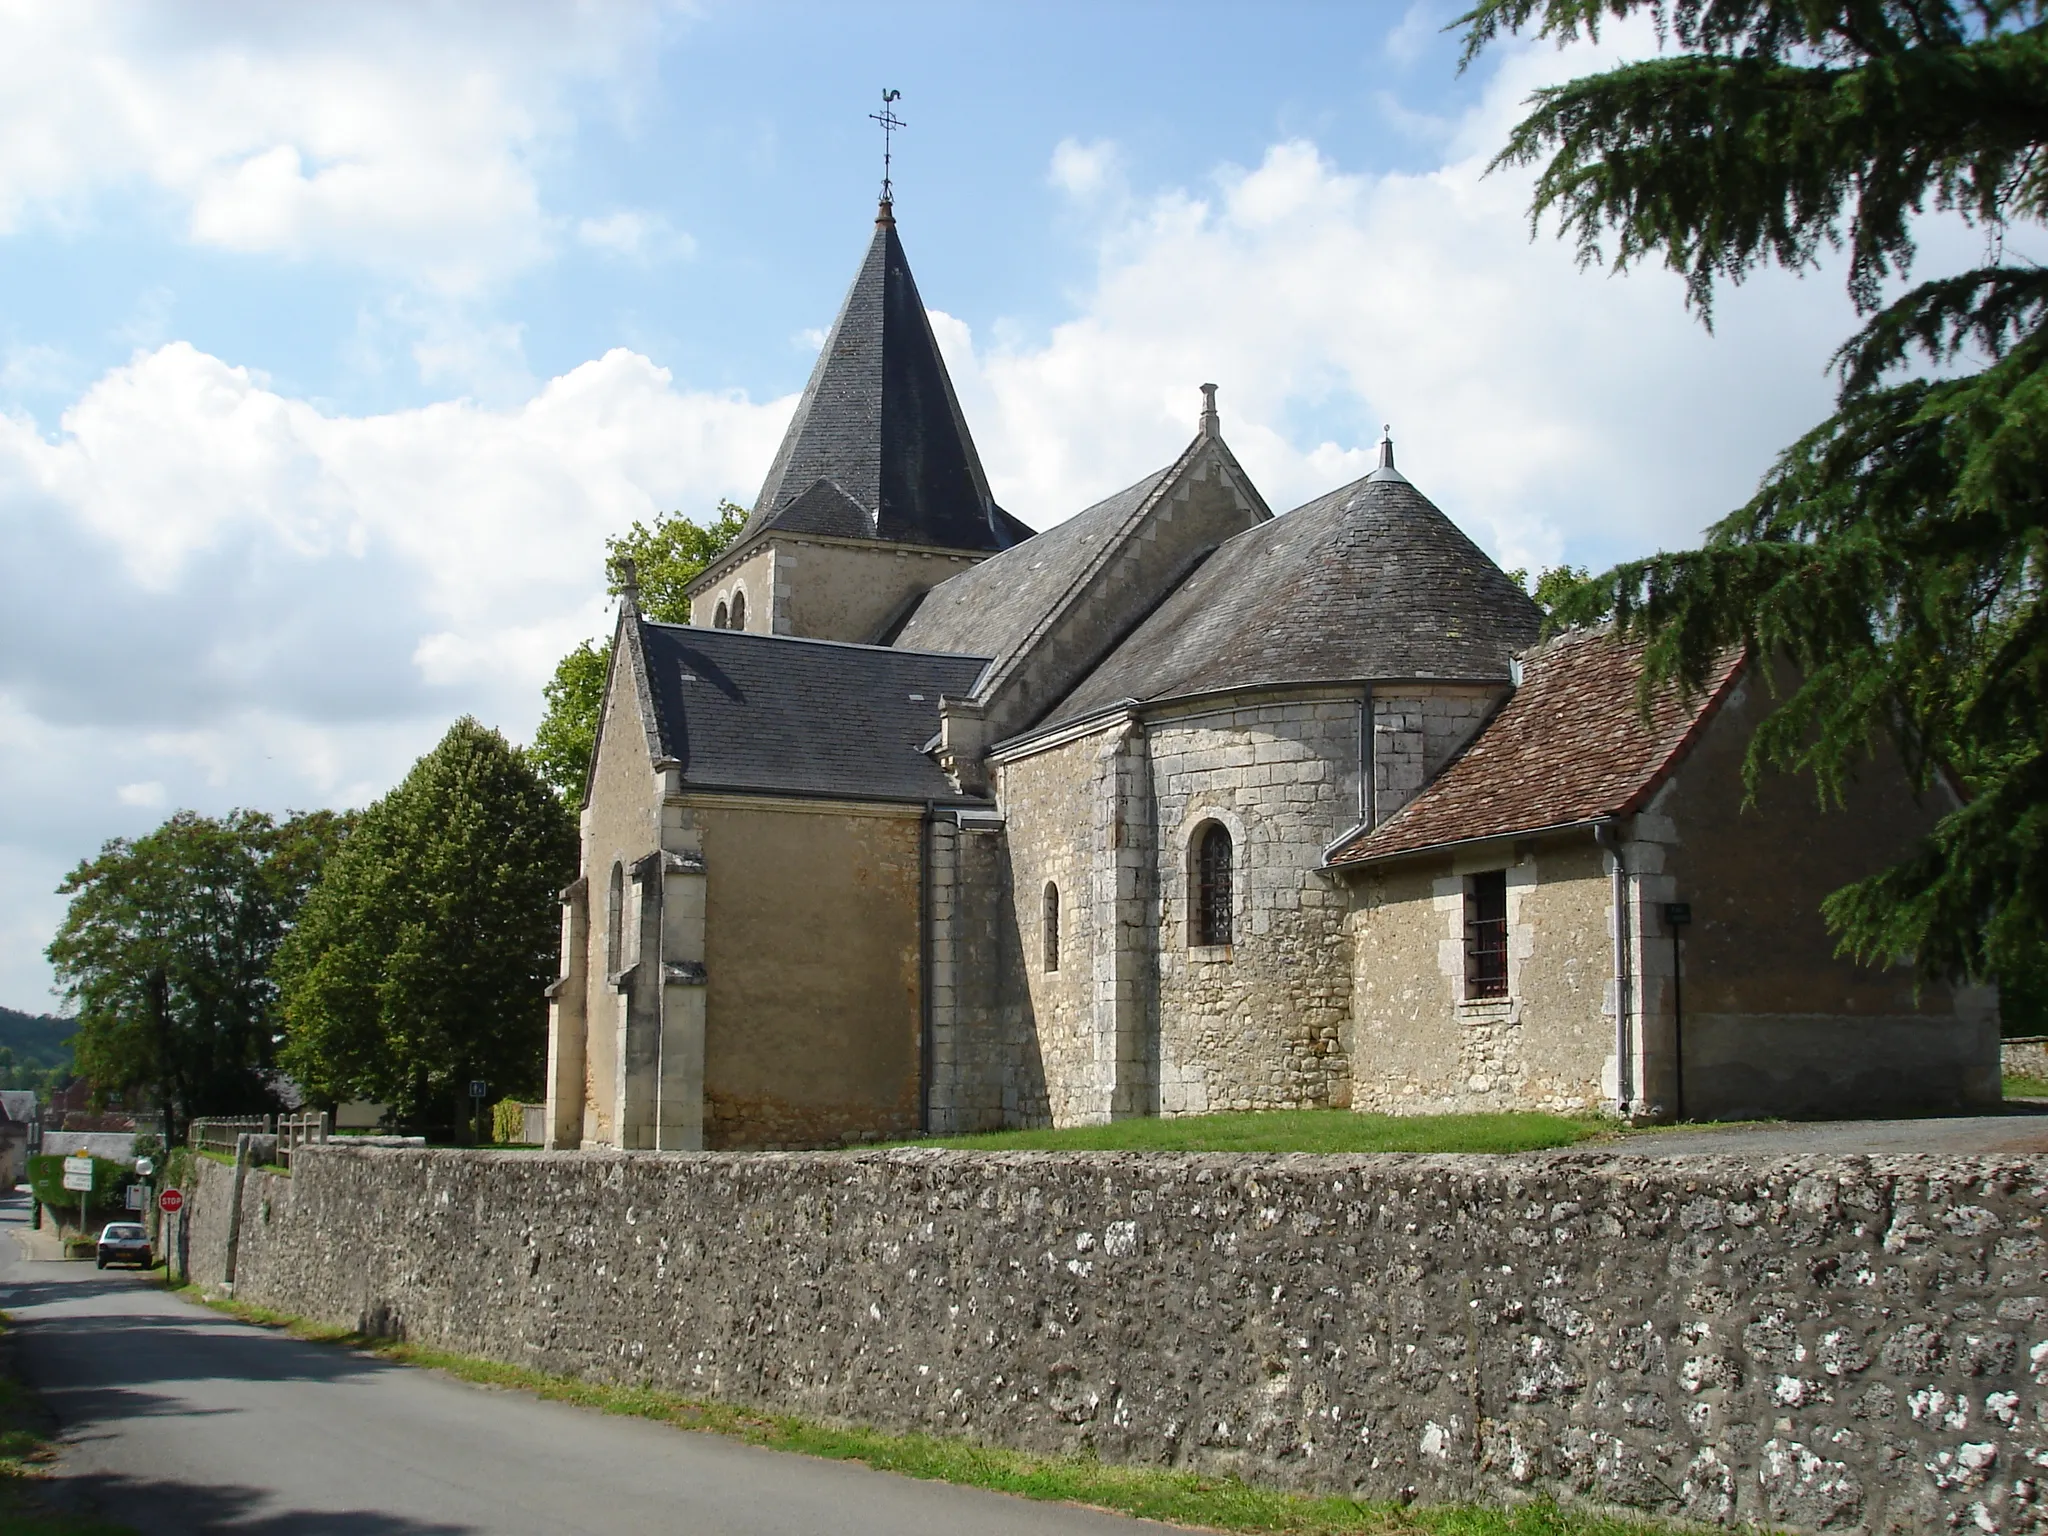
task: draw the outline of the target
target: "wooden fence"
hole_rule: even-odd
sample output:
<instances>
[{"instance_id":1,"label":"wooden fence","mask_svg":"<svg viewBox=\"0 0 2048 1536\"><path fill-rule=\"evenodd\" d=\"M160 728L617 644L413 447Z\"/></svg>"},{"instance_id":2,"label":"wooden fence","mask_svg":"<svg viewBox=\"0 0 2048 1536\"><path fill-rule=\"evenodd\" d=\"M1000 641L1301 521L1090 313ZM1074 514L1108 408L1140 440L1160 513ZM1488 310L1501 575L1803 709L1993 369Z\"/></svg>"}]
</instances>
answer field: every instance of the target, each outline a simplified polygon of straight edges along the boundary
<instances>
[{"instance_id":1,"label":"wooden fence","mask_svg":"<svg viewBox=\"0 0 2048 1536\"><path fill-rule=\"evenodd\" d=\"M190 1124L188 1140L192 1148L232 1154L236 1151L239 1137L246 1135L276 1137L276 1159L288 1168L295 1148L303 1145L325 1143L332 1132L327 1112L309 1112L300 1114L277 1116L264 1115L196 1118Z\"/></svg>"}]
</instances>

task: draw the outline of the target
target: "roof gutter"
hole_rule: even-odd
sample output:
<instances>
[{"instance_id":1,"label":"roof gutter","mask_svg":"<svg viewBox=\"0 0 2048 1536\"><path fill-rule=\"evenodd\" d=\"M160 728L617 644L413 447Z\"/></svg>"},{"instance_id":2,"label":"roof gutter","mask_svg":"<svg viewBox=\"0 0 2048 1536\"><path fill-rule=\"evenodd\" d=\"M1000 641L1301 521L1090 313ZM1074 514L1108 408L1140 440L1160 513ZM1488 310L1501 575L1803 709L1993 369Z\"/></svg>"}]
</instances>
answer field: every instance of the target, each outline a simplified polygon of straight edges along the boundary
<instances>
[{"instance_id":1,"label":"roof gutter","mask_svg":"<svg viewBox=\"0 0 2048 1536\"><path fill-rule=\"evenodd\" d=\"M1616 816L1604 813L1598 816L1532 827L1514 828L1467 838L1453 839L1340 861L1330 860L1327 853L1318 873L1342 875L1370 867L1494 843L1592 830L1614 824Z\"/></svg>"}]
</instances>

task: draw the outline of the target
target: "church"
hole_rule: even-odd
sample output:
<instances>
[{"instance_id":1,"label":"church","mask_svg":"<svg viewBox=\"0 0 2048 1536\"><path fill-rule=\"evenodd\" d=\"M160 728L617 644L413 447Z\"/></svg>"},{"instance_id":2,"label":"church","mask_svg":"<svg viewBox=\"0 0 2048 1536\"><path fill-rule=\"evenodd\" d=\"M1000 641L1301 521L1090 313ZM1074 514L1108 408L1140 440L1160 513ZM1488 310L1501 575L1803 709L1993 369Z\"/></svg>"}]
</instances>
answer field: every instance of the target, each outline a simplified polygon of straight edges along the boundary
<instances>
[{"instance_id":1,"label":"church","mask_svg":"<svg viewBox=\"0 0 2048 1536\"><path fill-rule=\"evenodd\" d=\"M885 198L866 252L740 537L692 586L690 625L647 621L627 580L581 819L581 874L563 894L561 974L550 990L547 1135L557 1149L809 1148L1006 1128L1289 1106L1421 1112L1540 1108L1641 1120L1962 1110L2000 1097L1996 995L1841 960L1817 910L1824 894L1891 861L1941 813L1881 759L1826 813L1803 781L1771 780L1746 797L1740 759L1773 691L1763 662L1731 654L1703 692L1638 704L1639 656L1601 632L1544 636L1540 609L1397 465L1391 440L1365 477L1277 514L1227 445L1214 384L1189 385L1193 435L1177 458L1037 533L994 500Z\"/></svg>"}]
</instances>

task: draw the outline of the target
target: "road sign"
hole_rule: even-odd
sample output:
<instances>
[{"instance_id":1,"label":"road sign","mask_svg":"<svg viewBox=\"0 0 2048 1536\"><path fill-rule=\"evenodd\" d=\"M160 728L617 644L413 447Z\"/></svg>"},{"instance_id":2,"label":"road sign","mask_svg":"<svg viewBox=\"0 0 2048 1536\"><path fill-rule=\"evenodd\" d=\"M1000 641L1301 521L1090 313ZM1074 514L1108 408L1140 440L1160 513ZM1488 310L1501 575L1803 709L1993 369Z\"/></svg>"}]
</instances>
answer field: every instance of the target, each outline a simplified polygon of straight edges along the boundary
<instances>
[{"instance_id":1,"label":"road sign","mask_svg":"<svg viewBox=\"0 0 2048 1536\"><path fill-rule=\"evenodd\" d=\"M487 1097L488 1086L485 1080L471 1080L469 1087L469 1095L471 1099L480 1101Z\"/></svg>"},{"instance_id":2,"label":"road sign","mask_svg":"<svg viewBox=\"0 0 2048 1536\"><path fill-rule=\"evenodd\" d=\"M141 1184L129 1184L125 1192L125 1204L127 1209L134 1211L140 1211L145 1208L144 1189Z\"/></svg>"},{"instance_id":3,"label":"road sign","mask_svg":"<svg viewBox=\"0 0 2048 1536\"><path fill-rule=\"evenodd\" d=\"M159 1209L166 1214L175 1214L180 1211L184 1202L184 1198L181 1191L175 1188L167 1188L159 1194L157 1202Z\"/></svg>"},{"instance_id":4,"label":"road sign","mask_svg":"<svg viewBox=\"0 0 2048 1536\"><path fill-rule=\"evenodd\" d=\"M63 1187L68 1191L89 1192L93 1185L93 1164L90 1155L66 1157L63 1163Z\"/></svg>"}]
</instances>

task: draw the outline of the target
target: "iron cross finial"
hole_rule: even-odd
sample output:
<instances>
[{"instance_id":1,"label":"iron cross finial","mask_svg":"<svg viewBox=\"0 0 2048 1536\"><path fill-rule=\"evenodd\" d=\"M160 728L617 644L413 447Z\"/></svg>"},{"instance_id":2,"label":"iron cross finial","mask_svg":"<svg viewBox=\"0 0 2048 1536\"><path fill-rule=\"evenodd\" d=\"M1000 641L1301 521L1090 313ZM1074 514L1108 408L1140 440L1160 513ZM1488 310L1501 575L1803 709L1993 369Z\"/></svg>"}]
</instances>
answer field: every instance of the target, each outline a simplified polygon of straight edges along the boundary
<instances>
[{"instance_id":1,"label":"iron cross finial","mask_svg":"<svg viewBox=\"0 0 2048 1536\"><path fill-rule=\"evenodd\" d=\"M891 105L901 98L901 90L883 89L882 94L883 107L879 113L870 114L870 118L881 125L884 133L884 174L881 191L881 202L886 207L892 203L891 164L893 131L908 125L895 115Z\"/></svg>"}]
</instances>

